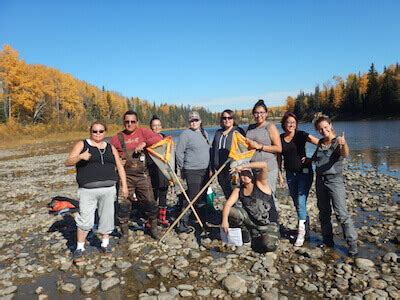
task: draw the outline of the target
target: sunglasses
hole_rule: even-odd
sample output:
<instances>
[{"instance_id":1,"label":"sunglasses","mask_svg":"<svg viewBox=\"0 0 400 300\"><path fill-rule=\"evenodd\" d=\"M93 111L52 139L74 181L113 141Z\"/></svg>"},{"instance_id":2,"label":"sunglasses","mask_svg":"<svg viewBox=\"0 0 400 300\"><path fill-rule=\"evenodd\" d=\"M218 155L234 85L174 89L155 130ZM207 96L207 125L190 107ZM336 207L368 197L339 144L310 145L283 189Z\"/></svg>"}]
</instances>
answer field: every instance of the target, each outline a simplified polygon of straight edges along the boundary
<instances>
[{"instance_id":1,"label":"sunglasses","mask_svg":"<svg viewBox=\"0 0 400 300\"><path fill-rule=\"evenodd\" d=\"M99 130L95 131L97 130L92 130L93 135L94 134L96 134L100 133L101 134L105 132L105 130Z\"/></svg>"},{"instance_id":2,"label":"sunglasses","mask_svg":"<svg viewBox=\"0 0 400 300\"><path fill-rule=\"evenodd\" d=\"M127 124L135 124L138 122L134 120L125 120L124 123Z\"/></svg>"},{"instance_id":3,"label":"sunglasses","mask_svg":"<svg viewBox=\"0 0 400 300\"><path fill-rule=\"evenodd\" d=\"M263 115L267 113L265 112L254 112L253 115L256 116Z\"/></svg>"},{"instance_id":4,"label":"sunglasses","mask_svg":"<svg viewBox=\"0 0 400 300\"><path fill-rule=\"evenodd\" d=\"M197 119L193 119L189 121L190 123L194 122L198 122L201 120Z\"/></svg>"},{"instance_id":5,"label":"sunglasses","mask_svg":"<svg viewBox=\"0 0 400 300\"><path fill-rule=\"evenodd\" d=\"M230 116L227 117L222 117L222 120L231 120L234 118Z\"/></svg>"}]
</instances>

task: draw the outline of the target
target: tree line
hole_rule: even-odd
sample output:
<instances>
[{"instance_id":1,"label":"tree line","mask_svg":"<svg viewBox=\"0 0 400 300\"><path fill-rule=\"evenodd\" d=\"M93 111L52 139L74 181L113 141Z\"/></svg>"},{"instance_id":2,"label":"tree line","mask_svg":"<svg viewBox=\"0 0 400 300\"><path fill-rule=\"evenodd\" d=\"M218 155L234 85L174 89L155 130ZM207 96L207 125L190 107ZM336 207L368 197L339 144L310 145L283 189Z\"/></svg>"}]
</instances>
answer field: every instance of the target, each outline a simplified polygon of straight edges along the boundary
<instances>
[{"instance_id":1,"label":"tree line","mask_svg":"<svg viewBox=\"0 0 400 300\"><path fill-rule=\"evenodd\" d=\"M335 84L326 83L321 87L317 85L313 93L308 93L300 92L296 98L291 97L287 97L286 102L288 110L293 112L301 119L308 120L313 118L314 113L318 112L322 112L331 116L342 117L346 118L351 117L370 117L393 116L398 116L400 112L400 67L398 63L384 68L382 75L377 72L373 62L367 74L349 74L345 81L340 77L333 77Z\"/></svg>"},{"instance_id":2,"label":"tree line","mask_svg":"<svg viewBox=\"0 0 400 300\"><path fill-rule=\"evenodd\" d=\"M163 121L164 128L175 128L187 126L186 119L189 111L193 109L198 110L203 120L204 125L218 124L218 114L213 113L202 107L181 106L164 104L158 105L136 97L127 98L117 92L107 90L103 87L99 88L82 80L75 79L72 75L61 72L53 68L38 64L28 64L19 58L19 53L9 45L5 45L0 53L0 122L5 123L12 121L22 124L81 124L82 128L86 128L87 124L95 120L100 120L110 123L120 123L124 112L128 109L135 110L138 114L139 120L146 125L155 113Z\"/></svg>"}]
</instances>

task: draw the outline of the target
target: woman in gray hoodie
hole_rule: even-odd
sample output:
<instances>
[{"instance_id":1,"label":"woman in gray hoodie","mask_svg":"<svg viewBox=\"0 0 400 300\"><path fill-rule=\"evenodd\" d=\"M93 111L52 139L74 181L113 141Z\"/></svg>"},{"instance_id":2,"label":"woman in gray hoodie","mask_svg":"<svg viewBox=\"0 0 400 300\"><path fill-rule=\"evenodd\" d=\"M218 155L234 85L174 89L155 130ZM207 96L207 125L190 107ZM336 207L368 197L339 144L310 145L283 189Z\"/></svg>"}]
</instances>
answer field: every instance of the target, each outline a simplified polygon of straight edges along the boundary
<instances>
[{"instance_id":1,"label":"woman in gray hoodie","mask_svg":"<svg viewBox=\"0 0 400 300\"><path fill-rule=\"evenodd\" d=\"M202 127L200 114L196 111L191 111L188 117L189 127L182 132L179 138L176 149L176 162L178 170L180 170L182 178L186 179L188 190L188 197L192 200L198 193L208 180L210 159L210 145L208 139L208 135ZM187 213L182 219L177 229L178 232L188 232L192 230L188 226L190 213ZM204 194L201 199L197 201L195 206L197 209L203 207L205 204ZM184 200L182 204L182 210L189 204Z\"/></svg>"}]
</instances>

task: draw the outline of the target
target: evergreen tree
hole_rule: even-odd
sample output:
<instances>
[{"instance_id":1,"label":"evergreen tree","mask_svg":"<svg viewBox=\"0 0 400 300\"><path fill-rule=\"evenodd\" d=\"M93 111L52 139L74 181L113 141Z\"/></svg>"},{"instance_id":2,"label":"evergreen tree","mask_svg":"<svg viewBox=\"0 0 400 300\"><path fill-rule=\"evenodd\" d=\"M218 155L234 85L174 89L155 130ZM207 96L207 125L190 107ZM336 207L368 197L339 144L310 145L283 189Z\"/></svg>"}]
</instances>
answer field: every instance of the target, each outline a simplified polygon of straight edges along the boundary
<instances>
[{"instance_id":1,"label":"evergreen tree","mask_svg":"<svg viewBox=\"0 0 400 300\"><path fill-rule=\"evenodd\" d=\"M378 113L378 114L382 112L382 105L381 100L380 85L378 79L378 75L377 71L376 71L373 63L372 63L368 73L368 80L367 91L365 99L365 109L366 109L365 113L368 115L372 115Z\"/></svg>"}]
</instances>

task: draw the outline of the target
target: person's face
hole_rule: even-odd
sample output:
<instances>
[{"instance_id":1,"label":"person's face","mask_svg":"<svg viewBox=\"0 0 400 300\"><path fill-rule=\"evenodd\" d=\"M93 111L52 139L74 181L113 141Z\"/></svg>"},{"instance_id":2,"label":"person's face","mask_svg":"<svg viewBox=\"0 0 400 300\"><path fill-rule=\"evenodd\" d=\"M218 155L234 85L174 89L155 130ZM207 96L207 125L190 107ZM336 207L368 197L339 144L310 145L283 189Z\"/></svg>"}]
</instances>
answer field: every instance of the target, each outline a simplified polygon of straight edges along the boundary
<instances>
[{"instance_id":1,"label":"person's face","mask_svg":"<svg viewBox=\"0 0 400 300\"><path fill-rule=\"evenodd\" d=\"M247 184L252 182L252 175L250 171L248 170L242 170L239 174L240 180L243 184Z\"/></svg>"},{"instance_id":2,"label":"person's face","mask_svg":"<svg viewBox=\"0 0 400 300\"><path fill-rule=\"evenodd\" d=\"M319 122L317 126L317 129L321 136L325 137L329 137L333 132L332 125L328 122L324 120L320 122Z\"/></svg>"},{"instance_id":3,"label":"person's face","mask_svg":"<svg viewBox=\"0 0 400 300\"><path fill-rule=\"evenodd\" d=\"M151 127L152 131L159 134L160 133L162 129L162 125L160 120L159 120L156 119L151 122Z\"/></svg>"},{"instance_id":4,"label":"person's face","mask_svg":"<svg viewBox=\"0 0 400 300\"><path fill-rule=\"evenodd\" d=\"M225 129L227 129L233 127L234 122L233 118L229 113L225 112L221 117L222 123Z\"/></svg>"},{"instance_id":5,"label":"person's face","mask_svg":"<svg viewBox=\"0 0 400 300\"><path fill-rule=\"evenodd\" d=\"M201 120L197 119L192 119L194 120L189 121L189 125L191 129L195 130L199 129L201 124Z\"/></svg>"},{"instance_id":6,"label":"person's face","mask_svg":"<svg viewBox=\"0 0 400 300\"><path fill-rule=\"evenodd\" d=\"M96 142L100 142L104 140L105 134L105 129L103 125L99 124L94 124L91 130L91 139Z\"/></svg>"},{"instance_id":7,"label":"person's face","mask_svg":"<svg viewBox=\"0 0 400 300\"><path fill-rule=\"evenodd\" d=\"M284 126L285 132L290 133L294 132L295 131L297 127L297 123L295 119L293 117L289 116L286 120L284 124Z\"/></svg>"},{"instance_id":8,"label":"person's face","mask_svg":"<svg viewBox=\"0 0 400 300\"><path fill-rule=\"evenodd\" d=\"M261 106L257 106L259 107L256 107L253 113L254 118L257 123L263 123L267 118L267 111Z\"/></svg>"},{"instance_id":9,"label":"person's face","mask_svg":"<svg viewBox=\"0 0 400 300\"><path fill-rule=\"evenodd\" d=\"M124 125L126 130L130 132L131 132L135 131L138 125L138 121L135 115L131 114L133 115L126 115L124 119Z\"/></svg>"}]
</instances>

